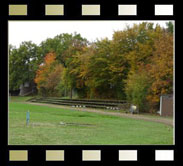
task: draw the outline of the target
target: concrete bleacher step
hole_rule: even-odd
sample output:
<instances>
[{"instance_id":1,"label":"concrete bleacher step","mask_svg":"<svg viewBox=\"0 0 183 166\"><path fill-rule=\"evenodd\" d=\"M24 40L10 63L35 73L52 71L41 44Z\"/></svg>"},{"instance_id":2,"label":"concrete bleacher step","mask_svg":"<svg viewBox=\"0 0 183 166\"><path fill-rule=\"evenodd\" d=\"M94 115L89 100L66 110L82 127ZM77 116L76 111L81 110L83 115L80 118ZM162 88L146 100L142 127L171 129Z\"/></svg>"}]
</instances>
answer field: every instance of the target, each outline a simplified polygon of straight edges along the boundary
<instances>
[{"instance_id":1,"label":"concrete bleacher step","mask_svg":"<svg viewBox=\"0 0 183 166\"><path fill-rule=\"evenodd\" d=\"M88 102L82 101L77 102L75 101L65 101L51 100L43 99L45 100L36 100L39 101L56 102L61 103L75 104L76 103L80 105L84 105L93 104L101 106L110 106L108 107L112 106L111 107L118 105L118 102L117 104L113 103L102 103L94 102L90 102L86 101Z\"/></svg>"},{"instance_id":2,"label":"concrete bleacher step","mask_svg":"<svg viewBox=\"0 0 183 166\"><path fill-rule=\"evenodd\" d=\"M93 108L110 109L117 110L119 109L119 105L123 104L127 104L123 101L116 100L118 101L112 100L96 100L80 99L69 99L53 98L55 97L51 98L50 97L48 98L33 98L28 101L31 102L44 103L51 104L62 105L75 107L78 108Z\"/></svg>"}]
</instances>

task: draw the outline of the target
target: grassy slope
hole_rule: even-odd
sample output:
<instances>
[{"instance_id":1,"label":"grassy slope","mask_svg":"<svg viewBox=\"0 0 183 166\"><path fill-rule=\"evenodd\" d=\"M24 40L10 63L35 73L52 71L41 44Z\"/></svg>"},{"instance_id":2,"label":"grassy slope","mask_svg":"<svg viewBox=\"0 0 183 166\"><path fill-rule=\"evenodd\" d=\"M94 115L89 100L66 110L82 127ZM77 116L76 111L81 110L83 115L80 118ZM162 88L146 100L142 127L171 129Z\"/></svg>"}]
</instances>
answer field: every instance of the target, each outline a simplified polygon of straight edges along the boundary
<instances>
[{"instance_id":1,"label":"grassy slope","mask_svg":"<svg viewBox=\"0 0 183 166\"><path fill-rule=\"evenodd\" d=\"M159 123L149 122L141 120L136 120L132 119L113 116L103 115L94 113L75 111L71 110L67 110L56 108L52 108L44 106L31 105L18 102L26 99L20 99L14 100L13 98L9 105L9 144L12 145L26 144L33 145L58 145L91 144L96 144L100 145L107 144L173 144L173 129L170 127ZM26 118L25 120L27 110L30 110L31 117L30 126L25 125ZM86 126L76 125L60 125L60 122L82 124L91 124Z\"/></svg>"}]
</instances>

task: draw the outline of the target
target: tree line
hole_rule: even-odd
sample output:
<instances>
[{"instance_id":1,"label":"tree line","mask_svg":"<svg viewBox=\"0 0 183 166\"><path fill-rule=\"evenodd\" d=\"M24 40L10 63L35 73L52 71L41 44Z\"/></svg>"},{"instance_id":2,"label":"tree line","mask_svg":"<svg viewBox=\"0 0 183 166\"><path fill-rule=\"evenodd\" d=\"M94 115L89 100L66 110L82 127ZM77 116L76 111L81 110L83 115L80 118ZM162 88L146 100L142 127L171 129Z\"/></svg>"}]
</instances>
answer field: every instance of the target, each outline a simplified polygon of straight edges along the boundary
<instances>
[{"instance_id":1,"label":"tree line","mask_svg":"<svg viewBox=\"0 0 183 166\"><path fill-rule=\"evenodd\" d=\"M32 82L36 83L39 95L46 96L68 96L73 97L73 91L77 96L78 98L101 99L120 99L127 100L132 103L137 105L141 111L153 111L158 108L160 95L173 93L173 25L171 22L167 22L167 26L164 28L158 25L146 22L139 24L135 24L131 27L127 26L124 30L113 32L112 40L105 38L91 43L80 35L76 33L72 34L68 34L66 33L58 35L53 38L49 38L37 45L31 42L22 42L18 49L10 44L9 49L9 90L15 90L19 89L20 85L26 82Z\"/></svg>"}]
</instances>

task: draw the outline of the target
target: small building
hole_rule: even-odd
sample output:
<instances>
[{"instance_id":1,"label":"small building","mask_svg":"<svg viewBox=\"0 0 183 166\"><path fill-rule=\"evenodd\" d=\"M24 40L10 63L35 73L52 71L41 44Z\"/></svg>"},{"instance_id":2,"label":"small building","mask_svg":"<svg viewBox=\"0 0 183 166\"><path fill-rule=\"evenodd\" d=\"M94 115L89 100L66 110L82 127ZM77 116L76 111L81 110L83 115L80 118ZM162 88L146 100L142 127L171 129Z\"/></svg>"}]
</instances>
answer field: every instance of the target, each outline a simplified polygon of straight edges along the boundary
<instances>
[{"instance_id":1,"label":"small building","mask_svg":"<svg viewBox=\"0 0 183 166\"><path fill-rule=\"evenodd\" d=\"M171 94L169 95L164 95L160 96L160 109L159 114L162 116L173 116L173 108L174 110L173 106L174 108L173 101L173 95Z\"/></svg>"},{"instance_id":2,"label":"small building","mask_svg":"<svg viewBox=\"0 0 183 166\"><path fill-rule=\"evenodd\" d=\"M20 90L19 94L20 96L24 96L32 94L35 94L37 91L35 83L31 82L25 82L25 83L20 85Z\"/></svg>"}]
</instances>

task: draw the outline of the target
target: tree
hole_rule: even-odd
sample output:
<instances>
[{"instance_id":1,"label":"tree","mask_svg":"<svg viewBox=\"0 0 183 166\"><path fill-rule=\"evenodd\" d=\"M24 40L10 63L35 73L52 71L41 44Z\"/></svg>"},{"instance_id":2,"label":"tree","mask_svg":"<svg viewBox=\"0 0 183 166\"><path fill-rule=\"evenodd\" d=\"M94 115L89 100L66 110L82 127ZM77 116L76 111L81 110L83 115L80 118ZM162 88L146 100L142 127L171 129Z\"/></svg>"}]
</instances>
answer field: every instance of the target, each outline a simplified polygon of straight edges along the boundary
<instances>
[{"instance_id":1,"label":"tree","mask_svg":"<svg viewBox=\"0 0 183 166\"><path fill-rule=\"evenodd\" d=\"M82 46L86 46L88 42L85 38L82 38L80 34L75 33L73 34L64 33L59 35L58 35L53 38L49 38L41 43L40 46L40 54L45 55L50 52L53 52L57 54L56 58L64 67L68 67L67 66L66 62L69 57L70 59L70 56L68 54L68 50L71 46L75 47Z\"/></svg>"},{"instance_id":2,"label":"tree","mask_svg":"<svg viewBox=\"0 0 183 166\"><path fill-rule=\"evenodd\" d=\"M137 106L138 107L140 112L148 111L147 98L149 88L151 84L151 82L148 75L145 71L141 70L128 76L128 79L126 85L126 95L129 102Z\"/></svg>"},{"instance_id":3,"label":"tree","mask_svg":"<svg viewBox=\"0 0 183 166\"><path fill-rule=\"evenodd\" d=\"M107 39L102 39L104 40L98 41L91 46L90 50L93 49L93 51L90 51L90 57L87 69L87 85L89 89L89 96L92 98L114 98L118 99L123 98L123 86L124 86L122 82L125 78L126 72L125 66L126 64L125 57L124 57L117 52L115 50L115 44L114 42Z\"/></svg>"},{"instance_id":4,"label":"tree","mask_svg":"<svg viewBox=\"0 0 183 166\"><path fill-rule=\"evenodd\" d=\"M64 87L65 87L64 91L70 91L70 96L72 99L72 93L73 89L76 89L76 79L75 75L71 72L73 67L72 68L71 64L73 60L73 57L77 55L81 50L82 52L82 48L87 46L88 42L86 39L82 38L80 34L75 33L73 34L69 34L65 33L57 36L52 39L48 39L45 41L41 43L40 49L43 55L44 54L50 52L52 52L56 54L56 61L63 65L64 69L62 80L64 83L65 81ZM60 91L63 91L63 85L61 82L60 86L57 87L58 88L60 87Z\"/></svg>"},{"instance_id":5,"label":"tree","mask_svg":"<svg viewBox=\"0 0 183 166\"><path fill-rule=\"evenodd\" d=\"M159 36L163 31L163 29L158 25L157 24L155 28L153 28L154 24L145 22L138 25L134 23L133 27L128 27L124 30L115 32L113 36L113 41L115 42L116 52L118 52L118 54L122 55L127 58L128 66L130 71L128 72L134 72L138 70L138 68L139 64L143 63L148 64L149 62L149 57L151 57L155 48L154 47L154 42Z\"/></svg>"},{"instance_id":6,"label":"tree","mask_svg":"<svg viewBox=\"0 0 183 166\"><path fill-rule=\"evenodd\" d=\"M63 69L62 65L57 63L56 58L56 54L52 53L48 53L45 57L44 59L44 63L40 65L38 70L37 70L35 79L34 80L36 84L40 94L46 96L51 96L58 95L57 87L60 82L61 78L61 76Z\"/></svg>"},{"instance_id":7,"label":"tree","mask_svg":"<svg viewBox=\"0 0 183 166\"><path fill-rule=\"evenodd\" d=\"M167 28L167 32L169 32L173 34L174 27L174 23L170 21L166 23Z\"/></svg>"},{"instance_id":8,"label":"tree","mask_svg":"<svg viewBox=\"0 0 183 166\"><path fill-rule=\"evenodd\" d=\"M155 51L153 52L153 56L151 59L151 63L148 72L149 72L149 76L153 81L152 85L150 88L150 92L148 96L148 99L152 106L157 106L159 102L160 98L160 95L167 94L172 94L173 92L173 35L169 33L163 32L155 42Z\"/></svg>"},{"instance_id":9,"label":"tree","mask_svg":"<svg viewBox=\"0 0 183 166\"><path fill-rule=\"evenodd\" d=\"M9 55L9 89L12 90L18 90L21 84L22 84L26 82L32 82L35 76L35 72L37 69L41 59L38 53L38 49L37 45L31 42L23 42L18 49L14 47L10 46Z\"/></svg>"},{"instance_id":10,"label":"tree","mask_svg":"<svg viewBox=\"0 0 183 166\"><path fill-rule=\"evenodd\" d=\"M87 86L88 72L88 68L90 57L92 50L92 49L87 47L83 47L82 50L78 51L77 54L72 57L72 61L70 61L69 67L67 69L68 74L66 74L64 75L66 80L71 81L71 79L70 77L68 80L68 76L74 78L74 80L72 80L73 86L75 90L76 91L79 98L86 98L87 96L87 90L88 90ZM69 84L71 84L70 82Z\"/></svg>"},{"instance_id":11,"label":"tree","mask_svg":"<svg viewBox=\"0 0 183 166\"><path fill-rule=\"evenodd\" d=\"M64 70L63 81L65 82L65 86L68 91L69 88L70 92L70 98L72 98L72 94L73 90L78 90L78 81L77 83L78 77L79 72L78 67L79 69L81 64L77 60L80 54L81 55L84 51L85 45L81 44L79 40L73 40L71 45L69 47L65 52L67 58L65 60L65 66L66 66Z\"/></svg>"}]
</instances>

